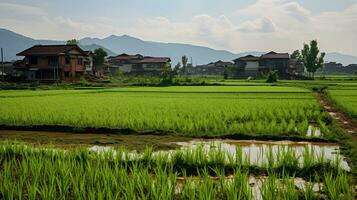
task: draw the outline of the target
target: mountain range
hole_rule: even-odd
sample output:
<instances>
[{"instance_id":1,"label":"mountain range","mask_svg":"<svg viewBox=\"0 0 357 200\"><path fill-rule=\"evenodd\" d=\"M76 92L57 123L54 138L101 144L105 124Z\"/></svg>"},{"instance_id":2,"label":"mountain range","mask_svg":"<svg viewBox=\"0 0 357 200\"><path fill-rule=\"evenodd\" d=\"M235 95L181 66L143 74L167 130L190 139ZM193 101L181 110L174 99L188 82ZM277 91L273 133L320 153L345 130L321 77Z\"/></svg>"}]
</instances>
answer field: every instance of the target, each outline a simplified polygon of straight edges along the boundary
<instances>
[{"instance_id":1,"label":"mountain range","mask_svg":"<svg viewBox=\"0 0 357 200\"><path fill-rule=\"evenodd\" d=\"M97 48L103 48L110 56L123 53L132 54L140 54L150 56L161 56L170 57L173 65L180 61L181 57L186 54L189 58L189 62L193 58L193 64L204 64L220 60L225 61L231 61L236 58L250 54L258 56L264 53L256 51L239 53L234 53L224 50L216 50L211 48L189 44L169 43L146 41L126 35L119 36L113 35L102 39L98 38L93 38L87 37L79 40L80 47L86 50L93 50ZM36 44L65 44L65 41L47 40L38 40L13 32L9 30L0 28L0 47L4 48L5 60L9 61L12 60L20 59L16 54ZM357 57L355 56L347 55L335 52L335 53L326 53L325 61L330 62L338 62L344 65L357 63Z\"/></svg>"}]
</instances>

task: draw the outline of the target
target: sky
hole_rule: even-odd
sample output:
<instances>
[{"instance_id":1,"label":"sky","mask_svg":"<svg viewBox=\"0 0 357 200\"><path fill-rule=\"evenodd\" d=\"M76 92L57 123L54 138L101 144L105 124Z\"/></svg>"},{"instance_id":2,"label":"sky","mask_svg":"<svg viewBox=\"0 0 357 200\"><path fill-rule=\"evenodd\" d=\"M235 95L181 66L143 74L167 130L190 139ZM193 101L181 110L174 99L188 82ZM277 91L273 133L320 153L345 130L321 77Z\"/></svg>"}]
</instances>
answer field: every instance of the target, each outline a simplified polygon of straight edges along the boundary
<instances>
[{"instance_id":1,"label":"sky","mask_svg":"<svg viewBox=\"0 0 357 200\"><path fill-rule=\"evenodd\" d=\"M291 52L296 49L301 49L304 43L314 39L318 39L321 50L327 52L338 52L357 56L357 0L129 0L45 0L0 0L0 28L5 28L36 39L44 39L65 40L73 38L94 37L103 38L112 35L128 35L145 40L164 42L186 43L231 51L236 53L248 51L264 51Z\"/></svg>"}]
</instances>

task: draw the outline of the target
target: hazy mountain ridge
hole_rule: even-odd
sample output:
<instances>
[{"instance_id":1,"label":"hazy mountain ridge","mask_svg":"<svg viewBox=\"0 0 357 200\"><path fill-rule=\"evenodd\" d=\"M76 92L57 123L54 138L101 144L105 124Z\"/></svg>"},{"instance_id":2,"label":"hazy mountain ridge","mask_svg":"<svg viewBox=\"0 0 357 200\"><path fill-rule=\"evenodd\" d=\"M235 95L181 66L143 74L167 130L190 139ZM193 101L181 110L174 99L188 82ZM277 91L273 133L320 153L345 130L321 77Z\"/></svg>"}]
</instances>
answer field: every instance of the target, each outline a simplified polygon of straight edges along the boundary
<instances>
[{"instance_id":1,"label":"hazy mountain ridge","mask_svg":"<svg viewBox=\"0 0 357 200\"><path fill-rule=\"evenodd\" d=\"M43 44L44 45L59 45L67 43L65 41L47 40L38 40L30 38L5 29L0 29L0 47L4 48L4 56L5 61L8 61L20 59L22 57L17 57L16 54L22 51L35 45ZM108 54L109 55L113 55L117 54L108 49L104 47L94 44L84 45L80 44L80 47L84 50L89 50L93 51L98 48L103 48Z\"/></svg>"},{"instance_id":2,"label":"hazy mountain ridge","mask_svg":"<svg viewBox=\"0 0 357 200\"><path fill-rule=\"evenodd\" d=\"M118 36L112 35L103 39L86 37L80 40L80 46L85 50L93 50L100 47L104 48L107 51L108 55L114 55L123 53L132 54L141 54L151 56L163 56L170 57L173 65L180 61L181 56L185 55L189 57L189 61L193 58L193 64L204 64L220 60L225 61L231 61L239 57L251 54L257 56L259 56L265 52L250 51L236 54L225 50L216 50L211 48L189 44L171 43L166 43L150 41L146 41L126 35ZM5 52L5 60L12 60L19 59L16 54L36 44L65 44L65 41L47 40L38 40L4 29L0 29L0 47L4 48ZM327 53L325 59L326 62L338 62L344 65L357 63L357 57L355 56L347 55L339 53Z\"/></svg>"}]
</instances>

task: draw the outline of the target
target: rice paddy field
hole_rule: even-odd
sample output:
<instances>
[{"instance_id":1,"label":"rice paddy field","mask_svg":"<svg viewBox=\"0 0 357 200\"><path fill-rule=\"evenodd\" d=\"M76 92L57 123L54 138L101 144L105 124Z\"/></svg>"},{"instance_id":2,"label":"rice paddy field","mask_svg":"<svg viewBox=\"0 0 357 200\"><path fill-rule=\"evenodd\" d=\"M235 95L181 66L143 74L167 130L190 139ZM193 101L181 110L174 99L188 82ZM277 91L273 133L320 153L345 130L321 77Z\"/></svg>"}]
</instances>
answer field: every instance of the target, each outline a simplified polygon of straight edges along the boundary
<instances>
[{"instance_id":1,"label":"rice paddy field","mask_svg":"<svg viewBox=\"0 0 357 200\"><path fill-rule=\"evenodd\" d=\"M312 90L305 86L311 82L284 82L274 85L258 82L228 81L220 86L135 87L119 88L69 89L49 90L0 90L0 125L4 130L0 130L0 199L177 199L220 199L269 200L332 199L351 200L356 198L355 161L351 161L354 150L346 150L344 132L334 127L333 120L320 104ZM316 85L328 85L327 96L353 117L356 98L355 82L320 82ZM51 143L60 140L65 144L74 139L74 147L64 148ZM43 131L36 136L36 132L48 127L55 131L50 134ZM91 141L98 137L96 142L82 145L82 141ZM51 142L45 143L51 134ZM89 130L97 133L85 133ZM251 140L242 140L247 137Z\"/></svg>"},{"instance_id":2,"label":"rice paddy field","mask_svg":"<svg viewBox=\"0 0 357 200\"><path fill-rule=\"evenodd\" d=\"M305 137L310 123L324 131L322 137L329 137L329 131L326 125L326 114L320 108L315 98L309 90L296 87L270 86L193 86L189 87L146 87L94 90L13 91L0 91L1 102L0 107L0 124L10 126L38 126L42 125L63 126L78 128L107 128L120 130L127 129L139 132L152 131L157 131L188 136L211 136L235 134L266 135L277 135Z\"/></svg>"},{"instance_id":3,"label":"rice paddy field","mask_svg":"<svg viewBox=\"0 0 357 200\"><path fill-rule=\"evenodd\" d=\"M354 199L355 194L353 182L347 171L340 168L341 158L333 161L324 160L323 156L314 157L313 149L306 148L302 156L302 163L292 148L280 149L278 156L274 154L272 150L262 152L265 161L258 164L250 164L249 158L238 146L235 155L229 155L221 148L205 149L201 146L191 150L177 150L169 152L154 152L149 148L140 154L124 150L92 151L85 149L79 149L68 151L56 149L34 147L17 143L1 142L0 159L2 166L0 180L0 198L5 199Z\"/></svg>"},{"instance_id":4,"label":"rice paddy field","mask_svg":"<svg viewBox=\"0 0 357 200\"><path fill-rule=\"evenodd\" d=\"M330 89L329 89L327 93L329 98L342 110L347 113L352 117L356 119L357 119L357 86L353 86L355 87L337 87Z\"/></svg>"}]
</instances>

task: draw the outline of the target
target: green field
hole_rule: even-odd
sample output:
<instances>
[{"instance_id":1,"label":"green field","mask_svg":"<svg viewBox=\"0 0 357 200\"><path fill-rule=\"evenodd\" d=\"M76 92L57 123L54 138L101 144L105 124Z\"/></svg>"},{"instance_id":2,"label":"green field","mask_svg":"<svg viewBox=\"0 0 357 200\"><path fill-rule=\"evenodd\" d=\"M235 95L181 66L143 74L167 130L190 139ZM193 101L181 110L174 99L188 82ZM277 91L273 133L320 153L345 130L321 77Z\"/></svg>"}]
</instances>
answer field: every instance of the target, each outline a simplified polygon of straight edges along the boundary
<instances>
[{"instance_id":1,"label":"green field","mask_svg":"<svg viewBox=\"0 0 357 200\"><path fill-rule=\"evenodd\" d=\"M47 125L77 127L105 128L118 129L131 129L137 131L162 131L192 136L213 135L242 134L267 135L305 136L309 125L313 123L322 128L325 135L329 134L324 121L326 114L321 111L319 106L310 91L298 87L264 86L189 86L185 87L144 87L122 88L99 90L60 90L38 91L0 91L1 100L0 109L0 124L15 126Z\"/></svg>"},{"instance_id":2,"label":"green field","mask_svg":"<svg viewBox=\"0 0 357 200\"><path fill-rule=\"evenodd\" d=\"M110 134L100 134L107 137L90 136L86 134L61 133L53 132L51 136L45 132L37 135L34 130L30 135L14 131L14 136L0 142L0 199L166 199L223 199L261 199L265 200L286 199L344 199L351 200L355 198L356 150L355 142L349 138L332 122L332 118L324 111L313 92L327 92L328 97L346 112L354 116L356 99L356 83L351 81L282 81L273 85L261 82L223 81L221 86L128 87L116 88L92 88L41 90L0 90L0 125L14 129L51 127L56 131L70 130L74 131L87 130L112 129L111 135L120 136L131 136L135 138L121 137L114 141ZM175 149L177 135L186 136L183 141L191 141L192 137L200 138L210 136L234 136L240 139L245 136L257 140L277 140L298 139L303 147L299 149L292 145L285 148L277 141L278 148L261 148L252 156L243 149L243 143L236 143L234 152L226 146L198 146L194 148ZM68 141L77 138L90 141L91 149L76 140L75 147L63 150L51 145L49 141L63 140L66 135ZM162 134L167 134L164 146L171 146L170 150L156 149L153 144L157 144ZM324 152L323 146L331 143L305 143L305 140L316 141L312 139L339 142ZM113 145L107 150L93 150L92 147L107 148L91 145L103 145L102 141L107 141L106 145ZM321 129L321 135L307 136L308 129ZM13 142L14 138L20 140L26 138L27 143ZM325 154L334 155L336 159L325 158ZM134 141L141 141L141 148L134 147L140 143ZM38 141L31 138L42 137ZM137 133L145 133L145 137Z\"/></svg>"},{"instance_id":3,"label":"green field","mask_svg":"<svg viewBox=\"0 0 357 200\"><path fill-rule=\"evenodd\" d=\"M314 159L312 151L307 151L303 156L303 164L299 164L297 156L290 150L280 151L278 159L269 159L261 165L249 165L239 148L234 158L229 156L220 149L211 150L207 152L200 148L190 151L176 150L172 154L158 153L153 153L151 149L147 149L139 156L123 149L104 153L91 152L85 149L79 149L68 151L44 148L37 148L14 143L1 142L0 155L1 166L0 173L0 199L131 199L200 199L204 200L225 199L262 199L266 200L283 199L295 200L302 199L354 199L354 189L352 180L348 173L339 168L339 161L331 162L319 158ZM295 177L304 177L300 181L300 187L296 186ZM272 152L268 151L263 154L268 158L272 157ZM314 189L319 184L318 190Z\"/></svg>"},{"instance_id":4,"label":"green field","mask_svg":"<svg viewBox=\"0 0 357 200\"><path fill-rule=\"evenodd\" d=\"M355 87L335 87L331 89L328 90L327 93L328 96L340 109L354 118L357 119L357 86Z\"/></svg>"}]
</instances>

